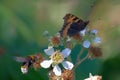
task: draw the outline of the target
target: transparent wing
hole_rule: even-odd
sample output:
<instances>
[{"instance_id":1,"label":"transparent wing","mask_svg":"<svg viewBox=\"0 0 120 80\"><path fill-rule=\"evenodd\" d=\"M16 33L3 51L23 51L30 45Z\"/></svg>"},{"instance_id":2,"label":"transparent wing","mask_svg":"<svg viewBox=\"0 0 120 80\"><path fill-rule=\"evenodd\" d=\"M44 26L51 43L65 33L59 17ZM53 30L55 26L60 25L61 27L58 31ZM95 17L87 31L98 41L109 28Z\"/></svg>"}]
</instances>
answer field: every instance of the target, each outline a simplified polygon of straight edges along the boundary
<instances>
[{"instance_id":1,"label":"transparent wing","mask_svg":"<svg viewBox=\"0 0 120 80\"><path fill-rule=\"evenodd\" d=\"M15 60L18 62L26 62L28 60L26 58L22 57L14 57L14 61Z\"/></svg>"}]
</instances>

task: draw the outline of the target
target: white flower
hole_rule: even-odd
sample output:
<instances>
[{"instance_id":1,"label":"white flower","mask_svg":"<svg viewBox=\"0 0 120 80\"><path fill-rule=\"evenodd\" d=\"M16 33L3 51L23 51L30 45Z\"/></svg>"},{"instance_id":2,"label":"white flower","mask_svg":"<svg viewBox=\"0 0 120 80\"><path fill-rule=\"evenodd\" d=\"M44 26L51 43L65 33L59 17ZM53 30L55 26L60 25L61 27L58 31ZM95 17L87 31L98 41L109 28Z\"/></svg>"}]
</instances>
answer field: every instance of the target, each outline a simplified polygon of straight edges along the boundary
<instances>
[{"instance_id":1,"label":"white flower","mask_svg":"<svg viewBox=\"0 0 120 80\"><path fill-rule=\"evenodd\" d=\"M89 40L85 40L83 43L83 47L88 48L89 48L91 43L90 42Z\"/></svg>"},{"instance_id":2,"label":"white flower","mask_svg":"<svg viewBox=\"0 0 120 80\"><path fill-rule=\"evenodd\" d=\"M90 72L89 76L90 77L83 80L102 80L102 77L97 75L93 76L92 75Z\"/></svg>"},{"instance_id":3,"label":"white flower","mask_svg":"<svg viewBox=\"0 0 120 80\"><path fill-rule=\"evenodd\" d=\"M55 75L60 76L61 74L61 69L58 65L59 63L63 63L62 64L65 69L71 70L72 69L74 65L70 62L68 61L64 61L64 58L68 57L70 55L71 51L69 48L66 48L60 52L61 51L54 51L54 48L53 47L49 47L49 48L44 50L45 53L50 56L51 59L49 60L44 60L44 61L40 63L41 67L45 68L49 68L52 64L53 68L53 73L54 71Z\"/></svg>"},{"instance_id":4,"label":"white flower","mask_svg":"<svg viewBox=\"0 0 120 80\"><path fill-rule=\"evenodd\" d=\"M101 38L99 37L95 37L93 40L93 42L97 44L100 43L101 43Z\"/></svg>"},{"instance_id":5,"label":"white flower","mask_svg":"<svg viewBox=\"0 0 120 80\"><path fill-rule=\"evenodd\" d=\"M24 67L21 67L21 71L24 75L25 74L28 72L28 68Z\"/></svg>"},{"instance_id":6,"label":"white flower","mask_svg":"<svg viewBox=\"0 0 120 80\"><path fill-rule=\"evenodd\" d=\"M94 29L90 31L92 34L97 34L98 31L95 29Z\"/></svg>"}]
</instances>

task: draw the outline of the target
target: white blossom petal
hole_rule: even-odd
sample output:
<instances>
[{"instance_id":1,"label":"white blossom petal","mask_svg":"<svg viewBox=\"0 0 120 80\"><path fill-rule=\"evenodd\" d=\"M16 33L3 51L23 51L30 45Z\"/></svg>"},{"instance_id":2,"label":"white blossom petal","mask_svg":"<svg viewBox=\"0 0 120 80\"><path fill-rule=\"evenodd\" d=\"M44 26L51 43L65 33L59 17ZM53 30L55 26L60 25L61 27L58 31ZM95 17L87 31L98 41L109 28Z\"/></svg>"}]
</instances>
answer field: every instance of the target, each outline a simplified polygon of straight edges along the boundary
<instances>
[{"instance_id":1,"label":"white blossom petal","mask_svg":"<svg viewBox=\"0 0 120 80\"><path fill-rule=\"evenodd\" d=\"M65 69L69 69L70 70L74 67L73 63L72 63L68 61L63 61L62 64Z\"/></svg>"},{"instance_id":2,"label":"white blossom petal","mask_svg":"<svg viewBox=\"0 0 120 80\"><path fill-rule=\"evenodd\" d=\"M85 36L86 30L86 29L83 30L78 33L83 36Z\"/></svg>"},{"instance_id":3,"label":"white blossom petal","mask_svg":"<svg viewBox=\"0 0 120 80\"><path fill-rule=\"evenodd\" d=\"M99 37L95 37L93 40L94 43L101 43L101 38Z\"/></svg>"},{"instance_id":4,"label":"white blossom petal","mask_svg":"<svg viewBox=\"0 0 120 80\"><path fill-rule=\"evenodd\" d=\"M55 67L54 65L53 72L56 74L54 75L61 76L61 69L57 64Z\"/></svg>"},{"instance_id":5,"label":"white blossom petal","mask_svg":"<svg viewBox=\"0 0 120 80\"><path fill-rule=\"evenodd\" d=\"M45 68L49 68L52 63L52 60L45 60L40 63L41 67Z\"/></svg>"},{"instance_id":6,"label":"white blossom petal","mask_svg":"<svg viewBox=\"0 0 120 80\"><path fill-rule=\"evenodd\" d=\"M71 37L68 36L66 41L71 41Z\"/></svg>"},{"instance_id":7,"label":"white blossom petal","mask_svg":"<svg viewBox=\"0 0 120 80\"><path fill-rule=\"evenodd\" d=\"M71 51L71 49L67 48L64 49L64 51L63 49L61 53L63 54L64 58L68 57L70 55Z\"/></svg>"},{"instance_id":8,"label":"white blossom petal","mask_svg":"<svg viewBox=\"0 0 120 80\"><path fill-rule=\"evenodd\" d=\"M92 35L93 34L97 34L98 31L96 29L92 29L94 30L91 30Z\"/></svg>"},{"instance_id":9,"label":"white blossom petal","mask_svg":"<svg viewBox=\"0 0 120 80\"><path fill-rule=\"evenodd\" d=\"M48 55L52 55L50 54L54 53L54 48L52 47L47 48L49 49L44 49L44 52Z\"/></svg>"},{"instance_id":10,"label":"white blossom petal","mask_svg":"<svg viewBox=\"0 0 120 80\"><path fill-rule=\"evenodd\" d=\"M85 40L83 43L83 47L88 48L89 48L91 43L89 42L91 41Z\"/></svg>"},{"instance_id":11,"label":"white blossom petal","mask_svg":"<svg viewBox=\"0 0 120 80\"><path fill-rule=\"evenodd\" d=\"M21 67L21 72L24 74L28 72L28 68L24 67Z\"/></svg>"},{"instance_id":12,"label":"white blossom petal","mask_svg":"<svg viewBox=\"0 0 120 80\"><path fill-rule=\"evenodd\" d=\"M86 80L92 80L92 78L85 78L87 79L83 79Z\"/></svg>"},{"instance_id":13,"label":"white blossom petal","mask_svg":"<svg viewBox=\"0 0 120 80\"><path fill-rule=\"evenodd\" d=\"M89 77L92 77L93 76L90 72L89 75Z\"/></svg>"}]
</instances>

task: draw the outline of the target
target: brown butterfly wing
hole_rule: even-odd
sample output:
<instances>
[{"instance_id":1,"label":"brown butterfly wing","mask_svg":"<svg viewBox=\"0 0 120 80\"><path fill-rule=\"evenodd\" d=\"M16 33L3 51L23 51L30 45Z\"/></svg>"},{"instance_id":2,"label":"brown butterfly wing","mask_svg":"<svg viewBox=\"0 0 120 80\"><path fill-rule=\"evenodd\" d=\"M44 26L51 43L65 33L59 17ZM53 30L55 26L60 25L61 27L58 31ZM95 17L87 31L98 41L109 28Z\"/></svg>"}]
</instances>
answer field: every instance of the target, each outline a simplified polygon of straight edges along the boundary
<instances>
[{"instance_id":1,"label":"brown butterfly wing","mask_svg":"<svg viewBox=\"0 0 120 80\"><path fill-rule=\"evenodd\" d=\"M86 27L86 23L88 22L75 22L71 23L70 27L67 32L68 37L69 36L73 36L79 32L85 29Z\"/></svg>"},{"instance_id":2,"label":"brown butterfly wing","mask_svg":"<svg viewBox=\"0 0 120 80\"><path fill-rule=\"evenodd\" d=\"M85 22L77 17L69 13L70 14L66 14L64 18L62 19L64 19L64 23L62 29L60 31L61 36L65 38L68 34L68 36L73 36L79 32L80 31L86 28L86 26L89 22L90 21L85 21Z\"/></svg>"}]
</instances>

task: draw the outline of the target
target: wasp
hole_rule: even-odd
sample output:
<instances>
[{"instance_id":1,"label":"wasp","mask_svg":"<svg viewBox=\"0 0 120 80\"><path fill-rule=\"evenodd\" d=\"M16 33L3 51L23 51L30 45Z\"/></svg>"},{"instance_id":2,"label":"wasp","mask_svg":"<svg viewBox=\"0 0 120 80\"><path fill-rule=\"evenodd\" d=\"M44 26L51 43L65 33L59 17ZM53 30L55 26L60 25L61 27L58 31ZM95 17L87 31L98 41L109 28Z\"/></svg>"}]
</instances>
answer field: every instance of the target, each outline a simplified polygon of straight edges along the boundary
<instances>
[{"instance_id":1,"label":"wasp","mask_svg":"<svg viewBox=\"0 0 120 80\"><path fill-rule=\"evenodd\" d=\"M32 66L35 70L39 68L40 68L40 64L43 60L43 58L41 54L36 54L34 55L30 55L26 57L19 57L15 56L14 58L17 62L21 62L22 63L21 68L21 72L24 74L28 72L29 67L31 67Z\"/></svg>"}]
</instances>

